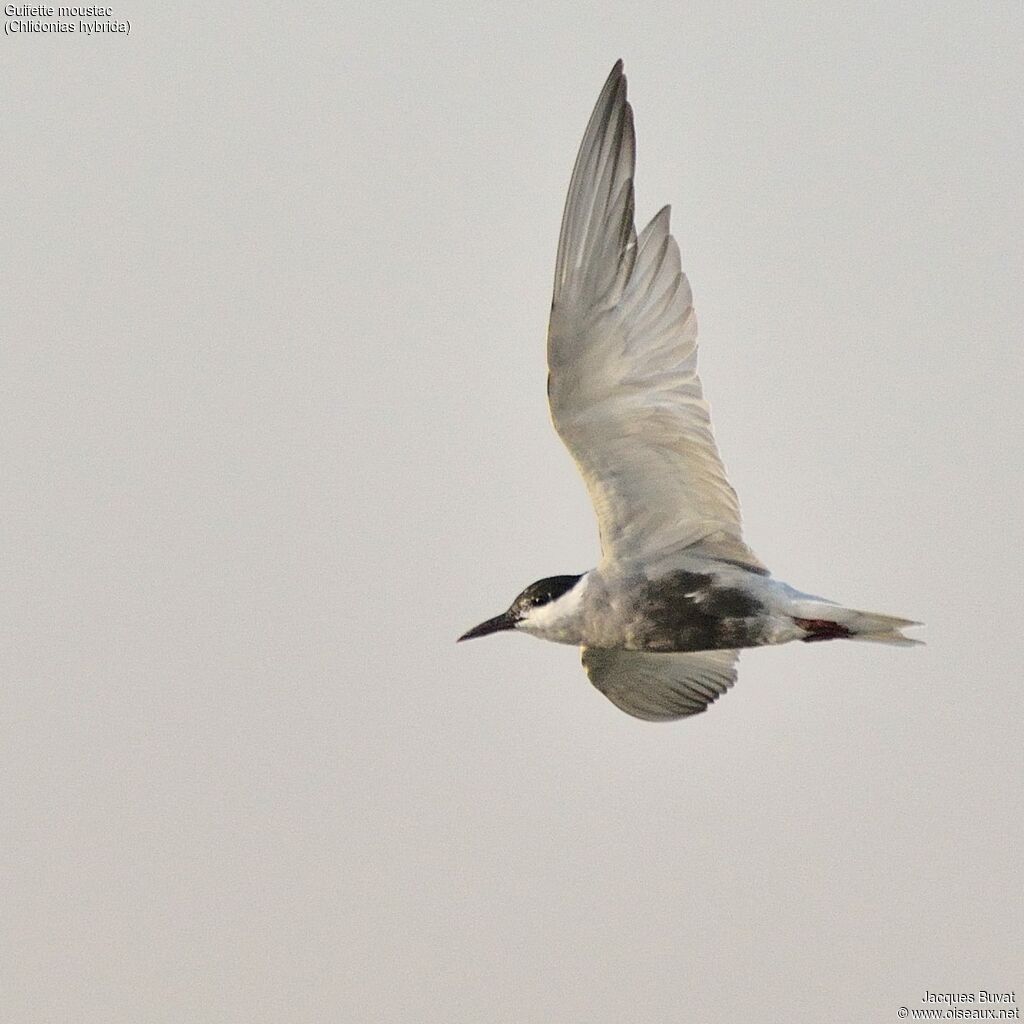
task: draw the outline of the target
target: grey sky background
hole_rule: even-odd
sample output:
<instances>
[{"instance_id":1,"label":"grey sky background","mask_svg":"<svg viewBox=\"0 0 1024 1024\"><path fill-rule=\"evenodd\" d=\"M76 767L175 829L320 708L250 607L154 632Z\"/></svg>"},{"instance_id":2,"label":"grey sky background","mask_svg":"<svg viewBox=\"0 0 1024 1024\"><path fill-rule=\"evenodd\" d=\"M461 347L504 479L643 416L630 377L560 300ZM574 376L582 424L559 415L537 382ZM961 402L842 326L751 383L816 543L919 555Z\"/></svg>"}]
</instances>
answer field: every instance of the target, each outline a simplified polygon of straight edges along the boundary
<instances>
[{"instance_id":1,"label":"grey sky background","mask_svg":"<svg viewBox=\"0 0 1024 1024\"><path fill-rule=\"evenodd\" d=\"M5 37L2 44L0 352L0 877L0 1018L14 1022L434 1022L887 1021L931 991L1023 990L1021 625L1022 45L1021 5L666 3L214 6L131 2L129 37ZM638 126L638 219L669 201L701 322L702 374L752 547L783 580L857 607L925 620L928 647L911 650L838 643L747 652L737 687L705 716L662 727L628 719L589 686L574 650L509 636L457 647L453 639L538 577L590 568L599 550L586 494L546 417L544 339L559 218L576 147L605 74L624 56Z\"/></svg>"}]
</instances>

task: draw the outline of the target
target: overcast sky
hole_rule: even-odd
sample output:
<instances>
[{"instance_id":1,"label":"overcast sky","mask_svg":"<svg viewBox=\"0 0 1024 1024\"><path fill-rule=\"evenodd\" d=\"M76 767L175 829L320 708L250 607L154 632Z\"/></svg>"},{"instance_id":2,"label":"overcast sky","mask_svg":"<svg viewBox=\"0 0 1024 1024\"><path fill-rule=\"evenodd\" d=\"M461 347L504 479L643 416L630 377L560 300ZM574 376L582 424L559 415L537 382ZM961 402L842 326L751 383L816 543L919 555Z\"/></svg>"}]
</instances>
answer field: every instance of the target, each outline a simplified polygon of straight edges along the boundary
<instances>
[{"instance_id":1,"label":"overcast sky","mask_svg":"<svg viewBox=\"0 0 1024 1024\"><path fill-rule=\"evenodd\" d=\"M567 1024L890 1021L931 992L1024 991L1022 660L1022 111L1024 15L1019 4L694 3L217 5L123 0L130 34L8 35L0 44L3 140L0 152L0 878L0 1018L25 1024L336 1022ZM837 643L748 651L736 687L704 716L664 726L631 720L589 686L574 650L511 635L455 646L452 642L535 579L592 567L599 547L585 491L546 416L544 340L559 219L575 151L603 79L617 56L625 59L638 132L637 219L669 202L701 325L701 370L751 546L782 580L853 606L925 620L926 648Z\"/></svg>"}]
</instances>

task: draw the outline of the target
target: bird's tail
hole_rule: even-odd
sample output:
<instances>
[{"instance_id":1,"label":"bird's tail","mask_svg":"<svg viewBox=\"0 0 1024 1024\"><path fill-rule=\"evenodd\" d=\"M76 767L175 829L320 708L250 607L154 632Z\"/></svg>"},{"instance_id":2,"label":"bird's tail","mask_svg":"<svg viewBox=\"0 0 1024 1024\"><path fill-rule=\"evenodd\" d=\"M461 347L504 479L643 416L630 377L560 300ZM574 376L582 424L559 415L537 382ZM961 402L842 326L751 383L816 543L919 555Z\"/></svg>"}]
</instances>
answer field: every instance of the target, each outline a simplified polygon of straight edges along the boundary
<instances>
[{"instance_id":1,"label":"bird's tail","mask_svg":"<svg viewBox=\"0 0 1024 1024\"><path fill-rule=\"evenodd\" d=\"M806 633L800 639L806 642L841 638L904 646L921 645L923 641L907 637L901 630L923 624L902 618L850 609L827 601L793 601L791 612L794 622Z\"/></svg>"}]
</instances>

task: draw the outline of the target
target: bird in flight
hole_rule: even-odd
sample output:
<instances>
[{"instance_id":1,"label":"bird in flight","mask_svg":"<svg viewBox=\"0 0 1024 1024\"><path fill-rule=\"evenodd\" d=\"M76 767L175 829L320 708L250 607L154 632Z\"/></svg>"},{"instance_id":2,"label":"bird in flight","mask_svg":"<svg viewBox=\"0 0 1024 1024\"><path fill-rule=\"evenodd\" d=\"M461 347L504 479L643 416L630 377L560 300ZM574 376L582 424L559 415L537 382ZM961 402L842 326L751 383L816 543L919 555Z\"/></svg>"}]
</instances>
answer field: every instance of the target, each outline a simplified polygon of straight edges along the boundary
<instances>
[{"instance_id":1,"label":"bird in flight","mask_svg":"<svg viewBox=\"0 0 1024 1024\"><path fill-rule=\"evenodd\" d=\"M548 394L553 424L580 469L598 518L602 555L599 566L584 574L548 577L527 586L506 611L464 633L462 641L509 629L582 648L582 663L593 685L626 713L645 720L670 720L702 712L734 683L739 649L798 640L808 642L842 638L902 645L919 643L901 632L912 620L858 611L802 592L774 578L742 539L739 505L717 450L697 368L697 330L691 292L669 224L670 208L664 206L638 235L634 222L635 129L621 59L610 72L586 129L573 170L560 230L548 340Z\"/></svg>"}]
</instances>

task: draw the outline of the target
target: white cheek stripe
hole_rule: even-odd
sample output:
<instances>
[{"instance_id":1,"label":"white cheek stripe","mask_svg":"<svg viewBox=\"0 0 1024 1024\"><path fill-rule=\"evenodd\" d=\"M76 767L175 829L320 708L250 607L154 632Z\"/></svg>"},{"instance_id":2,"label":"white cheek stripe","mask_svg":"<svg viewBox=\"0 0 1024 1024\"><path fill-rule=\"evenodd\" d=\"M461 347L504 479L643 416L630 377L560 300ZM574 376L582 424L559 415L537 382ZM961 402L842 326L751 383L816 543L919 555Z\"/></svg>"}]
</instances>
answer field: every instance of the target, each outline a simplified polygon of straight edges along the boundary
<instances>
[{"instance_id":1,"label":"white cheek stripe","mask_svg":"<svg viewBox=\"0 0 1024 1024\"><path fill-rule=\"evenodd\" d=\"M585 573L573 588L552 602L532 610L526 620L521 624L524 628L542 630L547 630L561 622L574 616L580 608L590 573Z\"/></svg>"}]
</instances>

